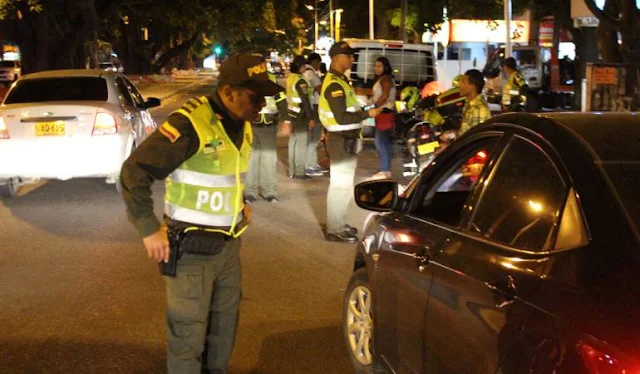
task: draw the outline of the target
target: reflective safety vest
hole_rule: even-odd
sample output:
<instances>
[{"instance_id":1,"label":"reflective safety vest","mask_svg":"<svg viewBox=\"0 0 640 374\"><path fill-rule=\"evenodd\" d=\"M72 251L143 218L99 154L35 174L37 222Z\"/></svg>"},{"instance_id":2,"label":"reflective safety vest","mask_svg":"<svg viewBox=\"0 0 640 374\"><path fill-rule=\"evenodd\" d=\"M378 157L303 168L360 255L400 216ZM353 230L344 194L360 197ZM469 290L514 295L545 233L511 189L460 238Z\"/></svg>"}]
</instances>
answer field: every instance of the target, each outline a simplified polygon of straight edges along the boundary
<instances>
[{"instance_id":1,"label":"reflective safety vest","mask_svg":"<svg viewBox=\"0 0 640 374\"><path fill-rule=\"evenodd\" d=\"M346 104L346 110L349 112L356 112L360 111L360 106L357 100L355 92L349 84L341 78L333 73L329 72L325 78L322 86L318 110L319 117L324 127L330 132L345 131L361 129L362 125L360 122L351 124L341 124L337 123L334 113L332 112L328 101L325 97L325 93L328 86L333 83L337 83L344 89Z\"/></svg>"},{"instance_id":2,"label":"reflective safety vest","mask_svg":"<svg viewBox=\"0 0 640 374\"><path fill-rule=\"evenodd\" d=\"M248 168L253 138L250 124L245 122L242 145L239 150L233 141L228 136L216 113L212 109L207 98L203 96L189 100L182 108L174 112L181 114L190 120L198 136L200 145L197 152L170 174L166 180L165 213L171 219L195 225L186 230L201 229L236 237L240 236L247 227L243 213L244 178Z\"/></svg>"},{"instance_id":3,"label":"reflective safety vest","mask_svg":"<svg viewBox=\"0 0 640 374\"><path fill-rule=\"evenodd\" d=\"M519 71L514 71L509 77L506 84L503 88L502 95L502 105L506 107L510 105L512 96L516 96L520 95L520 88L526 84L526 81L524 77Z\"/></svg>"},{"instance_id":4,"label":"reflective safety vest","mask_svg":"<svg viewBox=\"0 0 640 374\"><path fill-rule=\"evenodd\" d=\"M283 92L281 92L274 96L265 97L266 106L261 109L260 114L260 119L259 123L267 124L273 122L272 120L267 118L268 115L272 117L278 114L278 109L277 104L281 101L287 99ZM268 75L270 80L277 83L276 79L274 74L269 73Z\"/></svg>"},{"instance_id":5,"label":"reflective safety vest","mask_svg":"<svg viewBox=\"0 0 640 374\"><path fill-rule=\"evenodd\" d=\"M300 80L304 80L307 85L308 89L306 93L310 100L312 96L313 91L310 89L310 85L303 76L302 74L295 74L291 73L287 79L286 88L286 97L288 105L289 116L292 118L297 118L302 111L302 98L300 97L296 86Z\"/></svg>"}]
</instances>

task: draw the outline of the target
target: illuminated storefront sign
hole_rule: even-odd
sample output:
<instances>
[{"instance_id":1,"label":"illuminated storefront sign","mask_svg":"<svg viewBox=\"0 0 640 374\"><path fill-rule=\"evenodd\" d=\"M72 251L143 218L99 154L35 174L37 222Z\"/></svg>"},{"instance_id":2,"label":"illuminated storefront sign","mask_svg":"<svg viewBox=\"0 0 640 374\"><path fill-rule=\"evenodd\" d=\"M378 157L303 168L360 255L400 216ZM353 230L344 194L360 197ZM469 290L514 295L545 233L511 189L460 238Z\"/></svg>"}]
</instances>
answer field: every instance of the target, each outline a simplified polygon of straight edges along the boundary
<instances>
[{"instance_id":1,"label":"illuminated storefront sign","mask_svg":"<svg viewBox=\"0 0 640 374\"><path fill-rule=\"evenodd\" d=\"M479 42L502 43L506 43L506 22L502 20L457 20L455 19L450 21L450 42ZM517 43L529 43L529 21L511 21L511 41Z\"/></svg>"}]
</instances>

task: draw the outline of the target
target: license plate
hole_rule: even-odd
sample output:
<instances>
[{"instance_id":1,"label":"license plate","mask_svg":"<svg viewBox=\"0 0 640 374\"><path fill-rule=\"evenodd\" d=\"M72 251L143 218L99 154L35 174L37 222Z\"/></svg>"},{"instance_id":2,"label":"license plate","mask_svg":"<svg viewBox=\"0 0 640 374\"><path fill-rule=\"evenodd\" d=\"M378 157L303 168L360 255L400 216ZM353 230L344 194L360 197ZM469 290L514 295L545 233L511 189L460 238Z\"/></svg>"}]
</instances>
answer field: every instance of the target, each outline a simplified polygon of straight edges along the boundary
<instances>
[{"instance_id":1,"label":"license plate","mask_svg":"<svg viewBox=\"0 0 640 374\"><path fill-rule=\"evenodd\" d=\"M420 155L424 155L432 153L440 146L438 141L436 141L428 143L422 144L418 146L418 152Z\"/></svg>"},{"instance_id":2,"label":"license plate","mask_svg":"<svg viewBox=\"0 0 640 374\"><path fill-rule=\"evenodd\" d=\"M61 136L65 135L65 123L62 121L58 121L54 122L46 122L36 123L36 128L35 126L37 136Z\"/></svg>"}]
</instances>

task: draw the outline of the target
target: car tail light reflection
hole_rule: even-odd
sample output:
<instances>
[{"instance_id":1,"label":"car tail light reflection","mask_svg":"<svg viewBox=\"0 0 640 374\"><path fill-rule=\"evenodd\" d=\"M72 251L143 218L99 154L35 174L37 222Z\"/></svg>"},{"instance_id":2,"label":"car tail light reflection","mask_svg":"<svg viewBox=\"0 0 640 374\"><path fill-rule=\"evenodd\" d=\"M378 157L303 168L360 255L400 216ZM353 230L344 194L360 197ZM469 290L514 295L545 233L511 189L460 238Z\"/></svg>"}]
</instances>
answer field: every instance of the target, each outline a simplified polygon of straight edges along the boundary
<instances>
[{"instance_id":1,"label":"car tail light reflection","mask_svg":"<svg viewBox=\"0 0 640 374\"><path fill-rule=\"evenodd\" d=\"M93 136L107 135L116 134L117 132L117 124L116 120L114 116L108 113L97 113L96 119L92 133Z\"/></svg>"},{"instance_id":2,"label":"car tail light reflection","mask_svg":"<svg viewBox=\"0 0 640 374\"><path fill-rule=\"evenodd\" d=\"M579 343L579 353L581 357L588 374L640 374L640 366L636 363L630 362L631 360L626 358L620 353L616 353L606 352L602 349L596 348L592 345L585 343Z\"/></svg>"},{"instance_id":3,"label":"car tail light reflection","mask_svg":"<svg viewBox=\"0 0 640 374\"><path fill-rule=\"evenodd\" d=\"M3 118L4 117L0 117L0 139L8 139L10 138L7 126Z\"/></svg>"}]
</instances>

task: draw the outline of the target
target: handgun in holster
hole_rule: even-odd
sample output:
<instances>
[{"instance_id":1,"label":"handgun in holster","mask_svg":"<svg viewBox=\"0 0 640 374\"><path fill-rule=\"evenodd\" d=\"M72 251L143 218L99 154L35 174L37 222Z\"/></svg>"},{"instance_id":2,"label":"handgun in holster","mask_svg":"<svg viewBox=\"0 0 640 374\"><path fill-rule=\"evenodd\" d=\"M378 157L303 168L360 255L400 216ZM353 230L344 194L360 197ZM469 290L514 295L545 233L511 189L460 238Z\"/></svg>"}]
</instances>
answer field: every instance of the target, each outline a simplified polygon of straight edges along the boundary
<instances>
[{"instance_id":1,"label":"handgun in holster","mask_svg":"<svg viewBox=\"0 0 640 374\"><path fill-rule=\"evenodd\" d=\"M159 262L159 269L161 274L170 277L175 277L177 270L177 265L178 261L182 255L181 245L180 244L185 235L185 232L181 230L176 230L168 229L167 233L168 237L170 250L169 253L169 261L165 263L166 262Z\"/></svg>"}]
</instances>

